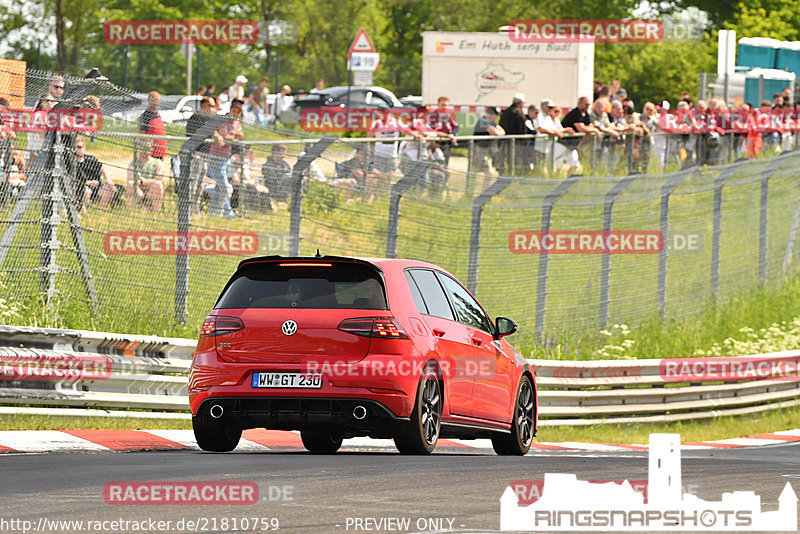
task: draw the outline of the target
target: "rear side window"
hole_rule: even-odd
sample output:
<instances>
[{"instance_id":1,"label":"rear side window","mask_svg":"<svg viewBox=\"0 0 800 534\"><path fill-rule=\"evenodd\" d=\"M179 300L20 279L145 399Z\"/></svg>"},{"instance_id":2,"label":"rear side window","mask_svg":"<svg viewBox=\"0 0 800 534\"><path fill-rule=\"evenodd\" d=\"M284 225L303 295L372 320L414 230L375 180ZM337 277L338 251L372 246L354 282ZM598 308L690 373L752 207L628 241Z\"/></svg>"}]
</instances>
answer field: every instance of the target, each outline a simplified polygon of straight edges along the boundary
<instances>
[{"instance_id":1,"label":"rear side window","mask_svg":"<svg viewBox=\"0 0 800 534\"><path fill-rule=\"evenodd\" d=\"M440 273L440 278L452 297L452 301L458 313L460 322L469 326L489 332L493 330L489 319L483 311L477 301L456 281L448 276L444 275Z\"/></svg>"},{"instance_id":2,"label":"rear side window","mask_svg":"<svg viewBox=\"0 0 800 534\"><path fill-rule=\"evenodd\" d=\"M419 289L416 283L413 279L408 271L406 271L405 275L414 300L416 306L419 312L423 314L427 314L429 313L426 305L423 299Z\"/></svg>"},{"instance_id":3,"label":"rear side window","mask_svg":"<svg viewBox=\"0 0 800 534\"><path fill-rule=\"evenodd\" d=\"M448 319L455 320L446 296L442 287L432 271L421 269L415 269L408 271L418 287L427 309L427 314Z\"/></svg>"},{"instance_id":4,"label":"rear side window","mask_svg":"<svg viewBox=\"0 0 800 534\"><path fill-rule=\"evenodd\" d=\"M279 262L248 265L244 267L234 275L216 304L215 309L248 308L360 309L379 310L388 310L382 278L375 268L368 265L349 263L334 263L329 266L302 267L292 266L280 267Z\"/></svg>"}]
</instances>

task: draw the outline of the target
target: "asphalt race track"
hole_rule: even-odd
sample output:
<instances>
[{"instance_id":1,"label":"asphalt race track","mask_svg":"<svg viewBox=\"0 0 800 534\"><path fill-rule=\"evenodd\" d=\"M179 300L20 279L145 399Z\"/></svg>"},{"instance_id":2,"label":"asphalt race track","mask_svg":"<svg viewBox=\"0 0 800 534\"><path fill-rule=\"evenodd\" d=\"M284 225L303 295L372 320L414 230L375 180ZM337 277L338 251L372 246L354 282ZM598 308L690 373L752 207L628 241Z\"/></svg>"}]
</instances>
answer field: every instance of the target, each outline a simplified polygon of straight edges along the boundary
<instances>
[{"instance_id":1,"label":"asphalt race track","mask_svg":"<svg viewBox=\"0 0 800 534\"><path fill-rule=\"evenodd\" d=\"M521 458L500 457L480 451L463 454L440 452L428 457L414 457L385 452L342 452L332 456L316 456L303 452L244 452L217 454L194 451L56 454L7 454L0 456L0 519L30 520L36 529L40 520L167 520L178 521L204 518L208 527L199 532L233 532L232 527L213 529L212 519L252 517L278 518L281 532L364 532L389 531L363 519L410 518L410 528L401 531L444 531L493 532L499 530L499 499L506 486L514 480L542 480L545 473L574 473L582 480L647 480L647 452L591 453L537 452ZM789 444L736 449L683 451L682 460L683 486L703 499L718 500L724 491L750 490L761 496L763 509L777 509L777 497L788 480L800 491L800 442ZM105 483L119 481L169 481L254 481L259 487L261 503L247 506L127 506L106 504L103 493ZM289 499L283 500L276 495L287 486ZM6 524L2 532L22 532ZM175 526L163 532L177 532Z\"/></svg>"}]
</instances>

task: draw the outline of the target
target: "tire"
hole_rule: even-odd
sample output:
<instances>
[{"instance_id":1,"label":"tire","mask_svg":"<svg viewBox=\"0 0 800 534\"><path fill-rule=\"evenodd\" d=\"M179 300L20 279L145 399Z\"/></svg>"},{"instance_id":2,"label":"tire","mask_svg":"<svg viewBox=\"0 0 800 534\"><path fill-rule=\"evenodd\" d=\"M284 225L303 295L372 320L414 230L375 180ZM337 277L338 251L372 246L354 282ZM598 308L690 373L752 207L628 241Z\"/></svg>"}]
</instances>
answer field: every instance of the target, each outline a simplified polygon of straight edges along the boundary
<instances>
[{"instance_id":1,"label":"tire","mask_svg":"<svg viewBox=\"0 0 800 534\"><path fill-rule=\"evenodd\" d=\"M218 452L228 452L234 450L240 441L242 429L231 426L211 417L210 415L196 415L192 419L194 434L198 445L203 451Z\"/></svg>"},{"instance_id":2,"label":"tire","mask_svg":"<svg viewBox=\"0 0 800 534\"><path fill-rule=\"evenodd\" d=\"M314 454L333 454L342 446L342 437L326 430L301 430L301 439L305 448L310 452Z\"/></svg>"},{"instance_id":3,"label":"tire","mask_svg":"<svg viewBox=\"0 0 800 534\"><path fill-rule=\"evenodd\" d=\"M420 381L415 404L409 422L402 423L396 428L394 441L397 449L404 454L413 454L420 455L429 454L434 450L439 439L443 401L441 386L438 375L432 368L428 368Z\"/></svg>"},{"instance_id":4,"label":"tire","mask_svg":"<svg viewBox=\"0 0 800 534\"><path fill-rule=\"evenodd\" d=\"M523 376L520 381L516 398L512 426L510 433L497 433L492 436L493 448L498 455L516 455L521 456L529 453L533 437L534 414L535 404L533 388L530 378Z\"/></svg>"}]
</instances>

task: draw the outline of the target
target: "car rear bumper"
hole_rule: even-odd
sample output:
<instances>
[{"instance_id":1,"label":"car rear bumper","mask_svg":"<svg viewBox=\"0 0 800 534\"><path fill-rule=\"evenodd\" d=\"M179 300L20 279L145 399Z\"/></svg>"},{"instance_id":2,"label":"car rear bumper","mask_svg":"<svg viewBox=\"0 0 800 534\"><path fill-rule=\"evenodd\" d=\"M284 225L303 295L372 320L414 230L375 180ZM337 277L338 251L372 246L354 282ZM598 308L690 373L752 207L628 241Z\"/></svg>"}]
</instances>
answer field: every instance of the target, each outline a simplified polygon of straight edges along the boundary
<instances>
[{"instance_id":1,"label":"car rear bumper","mask_svg":"<svg viewBox=\"0 0 800 534\"><path fill-rule=\"evenodd\" d=\"M391 435L391 423L405 421L409 419L396 416L385 404L373 399L362 398L286 397L265 397L261 396L223 397L208 397L198 406L197 415L210 415L215 412L221 420L246 428L264 428L282 430L300 430L328 425L350 435Z\"/></svg>"}]
</instances>

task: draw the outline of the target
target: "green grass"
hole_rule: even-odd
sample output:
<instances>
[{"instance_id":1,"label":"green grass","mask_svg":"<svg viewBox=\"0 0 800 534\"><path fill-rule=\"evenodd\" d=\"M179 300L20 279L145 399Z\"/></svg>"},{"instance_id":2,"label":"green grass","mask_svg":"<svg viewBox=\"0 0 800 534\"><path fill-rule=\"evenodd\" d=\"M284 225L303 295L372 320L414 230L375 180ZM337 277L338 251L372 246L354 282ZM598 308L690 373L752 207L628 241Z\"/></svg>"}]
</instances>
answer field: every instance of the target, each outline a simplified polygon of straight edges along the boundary
<instances>
[{"instance_id":1,"label":"green grass","mask_svg":"<svg viewBox=\"0 0 800 534\"><path fill-rule=\"evenodd\" d=\"M646 444L650 433L679 433L683 442L718 440L800 428L800 405L788 408L771 410L749 415L718 417L713 419L670 423L601 425L540 427L536 441L549 442L564 442L568 441L601 443Z\"/></svg>"}]
</instances>

